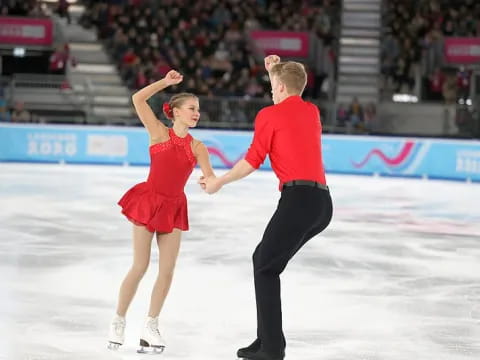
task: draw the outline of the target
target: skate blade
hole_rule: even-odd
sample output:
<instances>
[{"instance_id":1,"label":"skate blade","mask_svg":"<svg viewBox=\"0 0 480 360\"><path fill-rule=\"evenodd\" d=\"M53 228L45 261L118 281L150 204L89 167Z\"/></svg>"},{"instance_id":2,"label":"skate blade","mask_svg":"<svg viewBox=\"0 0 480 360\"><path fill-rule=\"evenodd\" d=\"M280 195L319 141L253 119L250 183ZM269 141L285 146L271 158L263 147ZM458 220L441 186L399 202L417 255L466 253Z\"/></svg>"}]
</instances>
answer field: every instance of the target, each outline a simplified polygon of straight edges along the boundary
<instances>
[{"instance_id":1,"label":"skate blade","mask_svg":"<svg viewBox=\"0 0 480 360\"><path fill-rule=\"evenodd\" d=\"M118 350L121 344L117 343L109 342L107 347L109 350L116 351Z\"/></svg>"},{"instance_id":2,"label":"skate blade","mask_svg":"<svg viewBox=\"0 0 480 360\"><path fill-rule=\"evenodd\" d=\"M162 354L165 348L165 346L155 346L145 347L141 346L141 348L137 350L137 353L141 354L154 355L158 355Z\"/></svg>"}]
</instances>

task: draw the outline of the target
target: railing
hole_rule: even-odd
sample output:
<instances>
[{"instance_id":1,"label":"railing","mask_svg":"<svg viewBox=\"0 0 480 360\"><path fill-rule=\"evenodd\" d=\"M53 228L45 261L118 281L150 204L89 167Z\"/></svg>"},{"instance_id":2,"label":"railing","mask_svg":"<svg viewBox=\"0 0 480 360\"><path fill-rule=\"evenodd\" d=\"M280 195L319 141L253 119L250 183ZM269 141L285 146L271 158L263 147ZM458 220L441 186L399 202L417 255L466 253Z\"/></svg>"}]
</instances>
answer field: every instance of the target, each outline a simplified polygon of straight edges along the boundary
<instances>
[{"instance_id":1,"label":"railing","mask_svg":"<svg viewBox=\"0 0 480 360\"><path fill-rule=\"evenodd\" d=\"M267 99L236 97L213 97L199 96L201 112L201 120L198 127L228 129L252 129L256 115L261 109L272 104L272 100ZM162 107L163 103L168 101L171 95L164 93L160 93L152 98L149 103L158 118L167 123L168 122L162 113ZM310 101L316 104L320 108L323 124L328 127L328 120L329 116L328 108L328 104L318 101L310 99Z\"/></svg>"},{"instance_id":2,"label":"railing","mask_svg":"<svg viewBox=\"0 0 480 360\"><path fill-rule=\"evenodd\" d=\"M434 104L437 114L429 113L432 124L439 124L432 127L433 131L424 130L427 119L417 112L414 104L402 104L401 110L391 110L390 114L395 114L394 119L384 112L377 112L375 122L371 126L356 128L347 122L341 125L337 122L334 102L310 100L320 108L324 132L337 133L354 133L363 134L368 133L413 135L466 137L471 138L480 137L480 121L478 109L480 104L480 95L471 99L473 104L457 104L444 109L441 104ZM65 77L48 75L17 75L10 79L0 78L0 82L7 83L5 96L11 107L15 100L25 101L28 110L37 109L45 122L56 122L98 124L121 124L137 126L141 124L137 117L120 118L114 117L100 121L98 117L94 116L92 110L95 97L90 79L86 78L84 84L78 84L73 88L65 88ZM201 118L198 127L203 128L230 129L248 130L253 128L254 120L258 112L263 108L272 104L271 99L236 97L216 97L200 96ZM168 124L169 122L162 113L162 104L170 99L171 94L159 93L152 98L149 102L158 118ZM406 118L410 119L410 125L406 126ZM422 127L422 132L417 129L417 125ZM394 106L383 103L383 106L390 107ZM391 126L383 126L388 122ZM417 117L419 121L412 121ZM424 107L429 107L427 102ZM28 106L33 104L32 109Z\"/></svg>"},{"instance_id":3,"label":"railing","mask_svg":"<svg viewBox=\"0 0 480 360\"><path fill-rule=\"evenodd\" d=\"M88 119L92 113L93 96L92 89L89 79L85 80L84 84L78 84L73 88L65 76L61 75L43 74L16 74L9 78L0 78L4 88L8 91L4 95L9 105L13 106L14 102L18 101L25 102L28 110L33 111L38 110L48 114L49 108L51 111L51 115L54 119L56 111L83 113L83 118ZM46 114L46 120L48 123L49 118Z\"/></svg>"},{"instance_id":4,"label":"railing","mask_svg":"<svg viewBox=\"0 0 480 360\"><path fill-rule=\"evenodd\" d=\"M72 89L65 76L56 75L18 74L10 78L1 78L8 90L5 96L10 106L17 100L25 102L28 110L41 109L43 114L51 110L51 115L42 115L46 122L55 122L58 116L54 113L67 108L75 111L84 113L84 123L100 124L98 123L113 124L140 125L139 119L135 117L120 119L112 118L99 120L98 116L93 116L93 105L95 101L94 87L91 80L87 76L82 84L76 84ZM216 97L200 96L201 116L199 127L208 128L231 129L252 129L256 115L261 109L272 104L271 99L238 97ZM168 124L168 120L162 115L162 104L167 102L172 94L160 93L153 97L149 102L158 118ZM328 101L321 101L308 99L320 108L323 123L326 130L331 123L330 118L330 110Z\"/></svg>"}]
</instances>

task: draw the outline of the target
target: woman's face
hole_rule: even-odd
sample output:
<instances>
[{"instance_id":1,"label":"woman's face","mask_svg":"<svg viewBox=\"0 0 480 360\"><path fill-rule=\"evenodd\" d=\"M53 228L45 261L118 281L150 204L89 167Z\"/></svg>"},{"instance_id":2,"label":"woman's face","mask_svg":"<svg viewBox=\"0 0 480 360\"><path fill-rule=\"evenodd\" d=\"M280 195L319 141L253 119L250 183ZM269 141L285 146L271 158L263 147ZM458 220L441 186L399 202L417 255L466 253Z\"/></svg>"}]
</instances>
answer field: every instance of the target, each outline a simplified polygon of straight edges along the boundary
<instances>
[{"instance_id":1,"label":"woman's face","mask_svg":"<svg viewBox=\"0 0 480 360\"><path fill-rule=\"evenodd\" d=\"M180 106L173 109L174 113L175 120L189 127L195 127L200 119L200 111L199 102L198 98L191 97L186 99Z\"/></svg>"}]
</instances>

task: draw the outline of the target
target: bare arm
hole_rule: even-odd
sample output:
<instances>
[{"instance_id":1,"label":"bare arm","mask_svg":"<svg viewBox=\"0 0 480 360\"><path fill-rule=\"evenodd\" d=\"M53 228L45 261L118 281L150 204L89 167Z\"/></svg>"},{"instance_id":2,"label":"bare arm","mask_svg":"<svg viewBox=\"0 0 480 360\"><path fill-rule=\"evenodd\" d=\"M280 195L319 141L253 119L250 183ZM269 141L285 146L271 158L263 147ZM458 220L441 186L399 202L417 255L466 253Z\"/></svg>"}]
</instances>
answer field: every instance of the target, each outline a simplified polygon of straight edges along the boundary
<instances>
[{"instance_id":1,"label":"bare arm","mask_svg":"<svg viewBox=\"0 0 480 360\"><path fill-rule=\"evenodd\" d=\"M194 153L197 159L197 161L202 171L203 175L203 177L207 178L211 176L215 176L210 160L209 154L207 148L202 142L198 141L194 149Z\"/></svg>"},{"instance_id":2,"label":"bare arm","mask_svg":"<svg viewBox=\"0 0 480 360\"><path fill-rule=\"evenodd\" d=\"M222 176L218 178L221 185L222 186L229 183L236 181L243 178L247 176L256 170L252 165L244 159L242 159L235 164L234 167Z\"/></svg>"},{"instance_id":3,"label":"bare arm","mask_svg":"<svg viewBox=\"0 0 480 360\"><path fill-rule=\"evenodd\" d=\"M158 120L151 108L147 102L148 99L158 92L163 90L169 86L180 83L184 77L177 72L172 70L164 78L141 89L132 95L132 101L138 116L150 135L150 139L161 139L167 137L167 127L164 126L162 122Z\"/></svg>"},{"instance_id":4,"label":"bare arm","mask_svg":"<svg viewBox=\"0 0 480 360\"><path fill-rule=\"evenodd\" d=\"M222 176L218 178L214 176L200 178L199 183L201 186L207 193L212 194L220 190L223 185L230 183L245 177L252 173L256 169L251 165L247 161L243 159L236 163L234 167Z\"/></svg>"},{"instance_id":5,"label":"bare arm","mask_svg":"<svg viewBox=\"0 0 480 360\"><path fill-rule=\"evenodd\" d=\"M257 116L255 122L255 128L253 142L246 154L245 158L239 161L226 173L222 176L218 178L214 176L210 177L204 177L200 178L199 183L201 186L207 193L212 194L220 190L223 185L239 180L247 176L257 169L263 162L266 156L270 151L273 133L273 128L268 126L267 117L263 116L264 112L262 109Z\"/></svg>"}]
</instances>

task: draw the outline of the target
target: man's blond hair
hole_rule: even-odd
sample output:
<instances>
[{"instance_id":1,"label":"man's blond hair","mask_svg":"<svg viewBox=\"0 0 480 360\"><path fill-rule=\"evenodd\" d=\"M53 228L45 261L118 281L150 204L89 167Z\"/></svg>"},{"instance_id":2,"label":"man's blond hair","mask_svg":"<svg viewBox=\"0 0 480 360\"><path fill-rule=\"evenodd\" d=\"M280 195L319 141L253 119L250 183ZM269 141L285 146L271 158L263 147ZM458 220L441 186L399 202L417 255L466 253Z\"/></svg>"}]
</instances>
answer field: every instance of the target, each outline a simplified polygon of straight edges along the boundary
<instances>
[{"instance_id":1,"label":"man's blond hair","mask_svg":"<svg viewBox=\"0 0 480 360\"><path fill-rule=\"evenodd\" d=\"M271 75L276 77L286 86L288 94L296 94L301 95L305 88L307 81L307 76L304 65L300 63L291 61L276 63L271 69Z\"/></svg>"}]
</instances>

